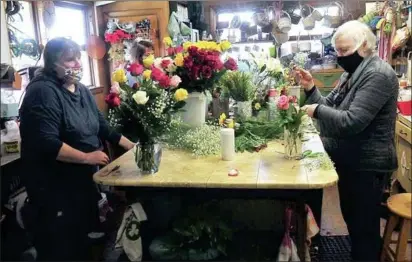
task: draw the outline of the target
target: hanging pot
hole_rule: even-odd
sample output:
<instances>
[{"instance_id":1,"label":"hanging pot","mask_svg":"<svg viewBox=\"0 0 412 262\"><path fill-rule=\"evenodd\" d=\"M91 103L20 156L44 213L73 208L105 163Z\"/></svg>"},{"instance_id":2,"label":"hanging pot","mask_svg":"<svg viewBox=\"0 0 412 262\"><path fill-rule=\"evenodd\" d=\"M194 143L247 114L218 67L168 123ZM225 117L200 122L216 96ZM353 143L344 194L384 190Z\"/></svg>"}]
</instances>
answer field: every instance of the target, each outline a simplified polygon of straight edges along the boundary
<instances>
[{"instance_id":1,"label":"hanging pot","mask_svg":"<svg viewBox=\"0 0 412 262\"><path fill-rule=\"evenodd\" d=\"M282 14L286 15L284 16L279 18L277 22L277 25L280 31L284 33L288 33L291 29L291 18L289 14L287 12L283 11L282 10Z\"/></svg>"}]
</instances>

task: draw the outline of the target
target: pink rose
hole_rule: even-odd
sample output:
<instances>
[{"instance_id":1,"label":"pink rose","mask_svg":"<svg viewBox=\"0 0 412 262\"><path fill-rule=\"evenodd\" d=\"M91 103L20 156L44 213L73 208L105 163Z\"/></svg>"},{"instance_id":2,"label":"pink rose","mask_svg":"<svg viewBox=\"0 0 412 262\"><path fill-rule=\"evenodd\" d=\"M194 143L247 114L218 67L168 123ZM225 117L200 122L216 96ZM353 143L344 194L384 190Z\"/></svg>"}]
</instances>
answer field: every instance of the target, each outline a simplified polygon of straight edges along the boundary
<instances>
[{"instance_id":1,"label":"pink rose","mask_svg":"<svg viewBox=\"0 0 412 262\"><path fill-rule=\"evenodd\" d=\"M280 110L288 110L289 106L289 98L287 96L283 95L281 96L280 97L278 101L277 106Z\"/></svg>"},{"instance_id":2,"label":"pink rose","mask_svg":"<svg viewBox=\"0 0 412 262\"><path fill-rule=\"evenodd\" d=\"M110 93L119 94L120 92L120 87L118 82L113 82L112 87L111 85Z\"/></svg>"},{"instance_id":3,"label":"pink rose","mask_svg":"<svg viewBox=\"0 0 412 262\"><path fill-rule=\"evenodd\" d=\"M178 85L182 82L181 78L177 75L175 75L170 79L170 83L171 87L175 88L179 86Z\"/></svg>"}]
</instances>

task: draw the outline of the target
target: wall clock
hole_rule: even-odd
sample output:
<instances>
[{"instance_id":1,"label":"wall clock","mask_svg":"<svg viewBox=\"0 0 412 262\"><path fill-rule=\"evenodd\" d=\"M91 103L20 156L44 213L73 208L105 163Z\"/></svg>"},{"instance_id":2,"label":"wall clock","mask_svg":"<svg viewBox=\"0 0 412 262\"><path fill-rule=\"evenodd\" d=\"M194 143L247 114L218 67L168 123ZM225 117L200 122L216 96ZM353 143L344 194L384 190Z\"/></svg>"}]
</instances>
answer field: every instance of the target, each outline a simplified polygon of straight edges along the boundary
<instances>
[{"instance_id":1,"label":"wall clock","mask_svg":"<svg viewBox=\"0 0 412 262\"><path fill-rule=\"evenodd\" d=\"M45 28L51 28L53 25L55 21L55 6L53 2L54 1L46 1L44 2L43 3L43 13L42 13L44 25L47 27Z\"/></svg>"}]
</instances>

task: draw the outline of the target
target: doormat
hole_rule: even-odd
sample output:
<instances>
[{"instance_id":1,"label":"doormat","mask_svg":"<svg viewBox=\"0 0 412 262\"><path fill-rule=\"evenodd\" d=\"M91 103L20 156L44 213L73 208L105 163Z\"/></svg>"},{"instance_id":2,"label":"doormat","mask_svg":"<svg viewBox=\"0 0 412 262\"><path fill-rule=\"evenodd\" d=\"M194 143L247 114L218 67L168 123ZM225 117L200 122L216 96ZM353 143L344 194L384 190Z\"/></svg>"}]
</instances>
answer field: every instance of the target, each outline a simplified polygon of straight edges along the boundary
<instances>
[{"instance_id":1,"label":"doormat","mask_svg":"<svg viewBox=\"0 0 412 262\"><path fill-rule=\"evenodd\" d=\"M311 254L311 261L315 262L320 261L352 261L351 254L350 255L351 249L351 241L349 235L343 236L322 236L320 239L320 243L318 247L312 247L310 252Z\"/></svg>"}]
</instances>

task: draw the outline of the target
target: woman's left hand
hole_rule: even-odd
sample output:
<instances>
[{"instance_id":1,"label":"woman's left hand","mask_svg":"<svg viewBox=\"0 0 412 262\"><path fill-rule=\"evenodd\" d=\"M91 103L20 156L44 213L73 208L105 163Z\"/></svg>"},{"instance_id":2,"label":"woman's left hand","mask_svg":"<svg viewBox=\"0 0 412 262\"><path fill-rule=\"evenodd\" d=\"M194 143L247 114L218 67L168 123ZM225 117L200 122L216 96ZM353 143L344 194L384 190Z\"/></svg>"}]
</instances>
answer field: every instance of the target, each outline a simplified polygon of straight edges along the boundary
<instances>
[{"instance_id":1,"label":"woman's left hand","mask_svg":"<svg viewBox=\"0 0 412 262\"><path fill-rule=\"evenodd\" d=\"M306 112L308 116L312 118L314 117L314 113L318 105L319 104L312 104L310 105L306 105L302 107L302 110Z\"/></svg>"}]
</instances>

